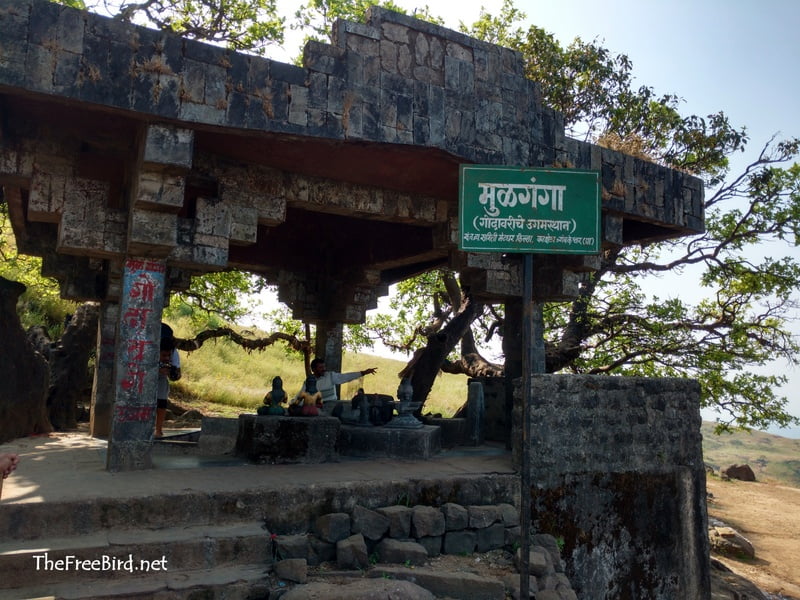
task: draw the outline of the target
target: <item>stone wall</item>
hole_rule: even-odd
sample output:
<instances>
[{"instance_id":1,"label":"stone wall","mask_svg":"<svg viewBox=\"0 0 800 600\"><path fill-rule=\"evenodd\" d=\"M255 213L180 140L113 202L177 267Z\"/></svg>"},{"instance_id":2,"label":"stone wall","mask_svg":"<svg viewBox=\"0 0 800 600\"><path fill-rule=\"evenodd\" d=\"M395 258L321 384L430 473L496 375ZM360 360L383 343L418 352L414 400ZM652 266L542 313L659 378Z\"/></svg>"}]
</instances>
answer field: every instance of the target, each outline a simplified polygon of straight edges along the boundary
<instances>
[{"instance_id":1,"label":"stone wall","mask_svg":"<svg viewBox=\"0 0 800 600\"><path fill-rule=\"evenodd\" d=\"M518 548L520 537L519 510L511 504L469 505L448 502L438 506L397 504L370 509L357 504L351 511L324 514L317 518L311 531L298 534L274 534L272 550L278 574L283 571L287 579L304 582L306 565L334 564L340 569L367 569L376 563L422 566L431 558L444 554L468 555L502 549L519 558ZM561 599L576 598L565 572L556 538L547 534L533 537L530 553L531 592L552 591L549 597ZM449 588L436 591L461 598L506 598L504 587L517 583L518 577L509 582L470 579L468 585L473 586L471 593L453 590L453 580L445 580ZM421 586L431 589L425 582L420 581ZM393 577L403 578L402 574L394 573ZM267 527L274 532L268 521Z\"/></svg>"},{"instance_id":2,"label":"stone wall","mask_svg":"<svg viewBox=\"0 0 800 600\"><path fill-rule=\"evenodd\" d=\"M564 537L568 574L580 597L640 600L645 598L664 600L679 598L706 599L710 597L710 572L705 489L698 383L690 380L564 375L534 375L532 379L531 422L531 501L533 530ZM515 464L521 464L520 428L515 428ZM519 408L523 390L518 385L515 395Z\"/></svg>"}]
</instances>

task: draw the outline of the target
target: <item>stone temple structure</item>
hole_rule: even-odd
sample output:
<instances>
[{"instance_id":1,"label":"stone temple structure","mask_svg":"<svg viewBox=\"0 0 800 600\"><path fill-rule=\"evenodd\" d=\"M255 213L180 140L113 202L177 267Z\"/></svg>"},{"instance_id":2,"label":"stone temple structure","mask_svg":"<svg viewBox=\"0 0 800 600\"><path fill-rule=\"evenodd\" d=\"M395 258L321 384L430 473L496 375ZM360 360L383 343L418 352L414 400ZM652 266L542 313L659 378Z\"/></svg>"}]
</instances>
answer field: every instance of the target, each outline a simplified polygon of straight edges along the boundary
<instances>
[{"instance_id":1,"label":"stone temple structure","mask_svg":"<svg viewBox=\"0 0 800 600\"><path fill-rule=\"evenodd\" d=\"M193 275L236 268L264 275L298 318L318 325L318 350L333 368L339 367L342 323L359 323L390 284L438 266L459 270L476 298L506 304L510 318L521 318L520 262L491 254L471 254L458 251L458 176L460 163L560 167L599 170L602 187L602 246L636 244L703 231L703 186L697 178L565 136L562 116L541 104L540 85L525 78L520 54L405 16L372 7L366 24L337 22L332 44L309 43L300 67L238 53L38 0L0 0L0 182L20 251L43 257L43 273L58 278L65 298L100 301L102 308L93 404L93 433L109 436L108 468L122 471L150 466L160 314L170 292L185 288ZM534 295L540 301L570 299L598 257L548 256L536 260ZM698 430L674 455L686 498L700 497L704 491ZM707 597L708 568L677 577L662 597ZM705 505L690 500L668 507L685 531L704 531ZM661 404L639 415L645 430L661 428L661 416L684 410L691 428L697 403ZM571 443L574 430L553 418L548 443ZM572 457L568 476L593 469ZM505 345L511 363L521 351L518 342ZM614 469L646 470L647 465L621 462ZM642 398L639 384L629 384L631 397ZM702 555L702 538L688 541ZM675 547L658 556L667 564Z\"/></svg>"}]
</instances>

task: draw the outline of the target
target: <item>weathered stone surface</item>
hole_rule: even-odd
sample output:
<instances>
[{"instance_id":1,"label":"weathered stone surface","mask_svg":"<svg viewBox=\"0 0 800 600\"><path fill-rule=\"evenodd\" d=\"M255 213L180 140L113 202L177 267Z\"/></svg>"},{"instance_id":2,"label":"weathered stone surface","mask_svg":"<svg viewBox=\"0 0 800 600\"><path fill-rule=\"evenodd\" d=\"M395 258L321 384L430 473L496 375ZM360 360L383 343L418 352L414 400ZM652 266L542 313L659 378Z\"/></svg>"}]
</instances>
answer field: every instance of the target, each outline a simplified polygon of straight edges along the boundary
<instances>
[{"instance_id":1,"label":"weathered stone surface","mask_svg":"<svg viewBox=\"0 0 800 600\"><path fill-rule=\"evenodd\" d=\"M344 569L357 569L366 568L369 564L368 552L364 536L358 533L336 543L337 563L338 567Z\"/></svg>"},{"instance_id":2,"label":"weathered stone surface","mask_svg":"<svg viewBox=\"0 0 800 600\"><path fill-rule=\"evenodd\" d=\"M375 541L380 540L389 529L389 519L380 513L366 508L362 506L358 505L353 508L351 529L352 533L362 534L366 539Z\"/></svg>"},{"instance_id":3,"label":"weathered stone surface","mask_svg":"<svg viewBox=\"0 0 800 600\"><path fill-rule=\"evenodd\" d=\"M351 519L349 514L345 513L330 513L320 516L316 521L316 531L321 539L328 542L335 543L350 536L351 534Z\"/></svg>"},{"instance_id":4,"label":"weathered stone surface","mask_svg":"<svg viewBox=\"0 0 800 600\"><path fill-rule=\"evenodd\" d=\"M393 538L408 538L410 535L412 511L410 507L399 505L392 505L394 506L382 507L375 510L379 513L386 517L389 521L389 535Z\"/></svg>"},{"instance_id":5,"label":"weathered stone surface","mask_svg":"<svg viewBox=\"0 0 800 600\"><path fill-rule=\"evenodd\" d=\"M292 463L296 462L319 463L334 460L337 455L337 437L340 424L338 419L323 416L305 417L258 416L244 414L239 416L239 430L236 447L236 452L256 462L271 463Z\"/></svg>"},{"instance_id":6,"label":"weathered stone surface","mask_svg":"<svg viewBox=\"0 0 800 600\"><path fill-rule=\"evenodd\" d=\"M464 507L455 503L446 503L442 505L441 510L445 518L446 530L448 531L464 529L469 525L469 511Z\"/></svg>"},{"instance_id":7,"label":"weathered stone surface","mask_svg":"<svg viewBox=\"0 0 800 600\"><path fill-rule=\"evenodd\" d=\"M742 558L751 559L756 557L755 549L750 541L733 528L722 524L717 524L709 527L709 541L712 550L721 554L737 558Z\"/></svg>"},{"instance_id":8,"label":"weathered stone surface","mask_svg":"<svg viewBox=\"0 0 800 600\"><path fill-rule=\"evenodd\" d=\"M444 534L443 551L446 554L468 554L474 552L477 544L477 534L473 531L462 530L458 531L450 531Z\"/></svg>"},{"instance_id":9,"label":"weathered stone surface","mask_svg":"<svg viewBox=\"0 0 800 600\"><path fill-rule=\"evenodd\" d=\"M505 543L505 529L501 523L495 523L487 527L483 528L477 530L477 543L476 547L478 552L487 552L491 550L502 548Z\"/></svg>"},{"instance_id":10,"label":"weathered stone surface","mask_svg":"<svg viewBox=\"0 0 800 600\"><path fill-rule=\"evenodd\" d=\"M391 538L384 538L377 546L377 551L379 556L380 562L387 563L392 563L418 565L423 565L429 556L424 546L416 542L395 540Z\"/></svg>"},{"instance_id":11,"label":"weathered stone surface","mask_svg":"<svg viewBox=\"0 0 800 600\"><path fill-rule=\"evenodd\" d=\"M308 536L301 534L295 534L293 535L284 535L278 536L276 540L278 555L280 559L306 559L309 553L309 543Z\"/></svg>"},{"instance_id":12,"label":"weathered stone surface","mask_svg":"<svg viewBox=\"0 0 800 600\"><path fill-rule=\"evenodd\" d=\"M443 536L428 536L426 537L418 538L417 542L424 547L429 557L434 557L440 555L442 551Z\"/></svg>"},{"instance_id":13,"label":"weathered stone surface","mask_svg":"<svg viewBox=\"0 0 800 600\"><path fill-rule=\"evenodd\" d=\"M529 574L538 578L555 573L552 560L547 550L541 547L532 545L529 552ZM519 570L522 561L521 549L518 549L514 556L515 564Z\"/></svg>"},{"instance_id":14,"label":"weathered stone surface","mask_svg":"<svg viewBox=\"0 0 800 600\"><path fill-rule=\"evenodd\" d=\"M282 579L298 583L306 583L308 578L308 565L306 559L302 558L292 558L278 561L275 565L275 572L277 576Z\"/></svg>"},{"instance_id":15,"label":"weathered stone surface","mask_svg":"<svg viewBox=\"0 0 800 600\"><path fill-rule=\"evenodd\" d=\"M487 527L500 520L500 512L498 506L481 505L483 506L471 506L467 507L469 518L469 527L478 529Z\"/></svg>"},{"instance_id":16,"label":"weathered stone surface","mask_svg":"<svg viewBox=\"0 0 800 600\"><path fill-rule=\"evenodd\" d=\"M570 557L570 579L578 596L599 588L614 596L619 589L636 590L633 595L665 600L677 597L707 597L710 584L708 533L706 529L705 480L700 429L699 388L694 380L535 375L531 379L535 401L531 407L531 469L538 481L531 491L534 526L544 533L563 537L564 553ZM654 574L649 579L638 576L642 568ZM615 533L586 536L588 531ZM675 531L683 532L679 540L675 540ZM613 565L606 559L613 554Z\"/></svg>"},{"instance_id":17,"label":"weathered stone surface","mask_svg":"<svg viewBox=\"0 0 800 600\"><path fill-rule=\"evenodd\" d=\"M435 507L418 505L413 507L412 512L412 516L411 529L413 537L437 536L445 533L445 520L441 510Z\"/></svg>"}]
</instances>

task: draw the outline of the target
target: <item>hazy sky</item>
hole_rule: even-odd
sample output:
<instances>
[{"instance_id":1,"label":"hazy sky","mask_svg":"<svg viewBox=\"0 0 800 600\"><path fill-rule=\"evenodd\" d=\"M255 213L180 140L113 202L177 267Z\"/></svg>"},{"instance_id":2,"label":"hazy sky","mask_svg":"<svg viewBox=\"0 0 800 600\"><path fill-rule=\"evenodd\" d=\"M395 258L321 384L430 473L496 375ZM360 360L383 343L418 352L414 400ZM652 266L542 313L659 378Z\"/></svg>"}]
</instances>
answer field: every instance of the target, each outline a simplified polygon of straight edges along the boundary
<instances>
[{"instance_id":1,"label":"hazy sky","mask_svg":"<svg viewBox=\"0 0 800 600\"><path fill-rule=\"evenodd\" d=\"M787 137L800 136L800 78L797 74L800 53L800 0L617 0L517 0L514 5L527 15L526 23L536 25L553 34L565 46L579 35L584 41L597 41L614 53L625 53L632 60L635 84L651 86L658 94L671 93L683 98L682 113L705 116L722 109L735 127L746 126L751 138L748 152L735 158L732 164L740 169L750 162L771 136ZM427 3L432 14L442 16L447 26L457 30L460 20L469 25L478 17L481 7L493 14L499 14L503 0L457 0L431 1L395 0L410 11ZM790 398L790 413L800 416L800 371L781 363L773 366L777 370L789 374L792 380L783 392ZM277 52L272 56L279 60L298 54L299 41L287 31L286 53ZM299 2L278 1L285 14L292 15ZM776 248L776 252L792 252L799 256L795 249ZM684 276L680 289L686 294L686 280ZM662 298L666 292L656 291Z\"/></svg>"}]
</instances>

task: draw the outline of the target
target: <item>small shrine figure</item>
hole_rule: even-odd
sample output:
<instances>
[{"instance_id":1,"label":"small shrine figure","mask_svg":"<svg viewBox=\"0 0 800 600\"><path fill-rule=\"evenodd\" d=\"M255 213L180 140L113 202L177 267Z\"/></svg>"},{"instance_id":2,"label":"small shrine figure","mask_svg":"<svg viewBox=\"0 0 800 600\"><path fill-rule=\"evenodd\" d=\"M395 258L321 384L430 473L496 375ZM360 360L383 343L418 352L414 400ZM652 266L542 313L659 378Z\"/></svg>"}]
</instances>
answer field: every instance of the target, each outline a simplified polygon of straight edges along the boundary
<instances>
[{"instance_id":1,"label":"small shrine figure","mask_svg":"<svg viewBox=\"0 0 800 600\"><path fill-rule=\"evenodd\" d=\"M284 415L285 411L281 404L285 403L287 399L287 395L283 388L283 383L281 377L277 376L272 379L272 389L265 396L263 401L264 406L259 407L257 413L260 415Z\"/></svg>"},{"instance_id":2,"label":"small shrine figure","mask_svg":"<svg viewBox=\"0 0 800 600\"><path fill-rule=\"evenodd\" d=\"M295 410L290 410L291 414L306 416L314 416L319 414L319 409L322 405L322 394L317 388L317 382L315 376L309 376L305 381L303 388L296 398L294 406L299 407L299 411L295 408Z\"/></svg>"}]
</instances>

